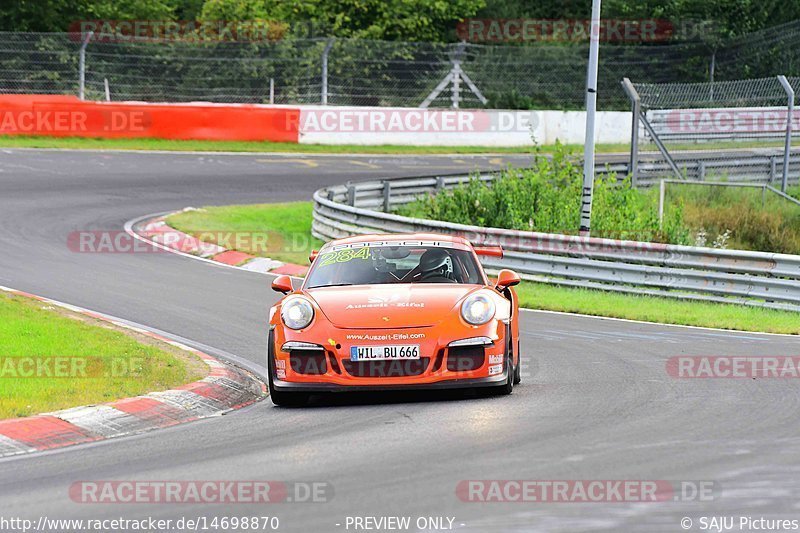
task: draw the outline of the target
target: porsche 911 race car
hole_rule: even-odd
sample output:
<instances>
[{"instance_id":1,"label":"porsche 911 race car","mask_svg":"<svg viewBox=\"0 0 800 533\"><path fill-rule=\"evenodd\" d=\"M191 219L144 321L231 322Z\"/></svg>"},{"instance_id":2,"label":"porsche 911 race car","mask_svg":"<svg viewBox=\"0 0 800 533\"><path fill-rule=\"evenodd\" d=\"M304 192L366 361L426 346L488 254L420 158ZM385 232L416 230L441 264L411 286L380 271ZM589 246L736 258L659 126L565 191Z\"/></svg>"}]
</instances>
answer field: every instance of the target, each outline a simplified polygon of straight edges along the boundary
<instances>
[{"instance_id":1,"label":"porsche 911 race car","mask_svg":"<svg viewBox=\"0 0 800 533\"><path fill-rule=\"evenodd\" d=\"M509 394L520 380L518 301L513 288L521 279L511 270L501 270L496 281L491 283L478 260L478 255L503 256L500 247L475 247L460 237L432 234L358 236L329 242L318 252L312 253L310 269L300 289L295 289L289 276L276 277L271 288L286 295L271 311L267 354L271 400L277 405L302 405L313 392L434 388L495 387L498 393Z\"/></svg>"}]
</instances>

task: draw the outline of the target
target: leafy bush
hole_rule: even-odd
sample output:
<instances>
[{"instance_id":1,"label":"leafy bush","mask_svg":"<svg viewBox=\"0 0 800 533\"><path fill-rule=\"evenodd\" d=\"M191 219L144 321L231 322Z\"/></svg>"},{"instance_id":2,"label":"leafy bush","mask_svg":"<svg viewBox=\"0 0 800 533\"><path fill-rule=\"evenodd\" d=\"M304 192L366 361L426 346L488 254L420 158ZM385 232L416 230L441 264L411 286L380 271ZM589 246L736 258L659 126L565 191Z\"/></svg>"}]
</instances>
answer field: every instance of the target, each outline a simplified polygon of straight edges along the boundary
<instances>
[{"instance_id":1,"label":"leafy bush","mask_svg":"<svg viewBox=\"0 0 800 533\"><path fill-rule=\"evenodd\" d=\"M599 237L725 248L800 254L800 207L771 193L764 195L757 189L718 187L695 184L669 185L663 227L658 224L658 189L632 189L629 179L619 180L614 176L596 178L595 184L591 235ZM424 197L399 209L399 214L472 225L565 234L578 234L583 168L558 144L552 158L537 155L531 169L509 169L490 184L475 178L461 186ZM793 187L788 192L800 197L800 187Z\"/></svg>"},{"instance_id":2,"label":"leafy bush","mask_svg":"<svg viewBox=\"0 0 800 533\"><path fill-rule=\"evenodd\" d=\"M472 225L554 233L577 234L579 226L583 171L562 145L557 145L552 158L536 155L532 169L508 169L489 185L476 177L464 185L421 198L416 202L401 207L398 212L405 215ZM628 179L618 181L615 175L596 179L592 223L592 235L599 237L689 244L691 240L689 228L684 224L682 205L672 206L666 214L663 229L659 229L657 198L647 192L632 188Z\"/></svg>"},{"instance_id":3,"label":"leafy bush","mask_svg":"<svg viewBox=\"0 0 800 533\"><path fill-rule=\"evenodd\" d=\"M668 202L679 201L684 205L684 218L688 226L702 235L711 247L713 242L727 241L727 247L732 248L756 250L794 254L800 254L800 207L769 193L763 196L760 190L685 185L668 188Z\"/></svg>"}]
</instances>

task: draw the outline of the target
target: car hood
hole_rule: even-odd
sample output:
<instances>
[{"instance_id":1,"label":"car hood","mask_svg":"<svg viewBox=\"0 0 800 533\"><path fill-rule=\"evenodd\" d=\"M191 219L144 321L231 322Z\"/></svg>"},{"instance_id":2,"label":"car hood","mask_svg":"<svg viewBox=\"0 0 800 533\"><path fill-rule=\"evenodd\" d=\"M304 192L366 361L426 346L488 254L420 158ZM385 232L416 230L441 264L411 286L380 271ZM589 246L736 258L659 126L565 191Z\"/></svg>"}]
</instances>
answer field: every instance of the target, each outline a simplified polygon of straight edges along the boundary
<instances>
[{"instance_id":1,"label":"car hood","mask_svg":"<svg viewBox=\"0 0 800 533\"><path fill-rule=\"evenodd\" d=\"M393 284L389 285L369 285L307 289L306 294L314 300L322 312L335 327L348 329L365 328L380 328L425 327L437 324L468 294L482 287L477 285L457 284Z\"/></svg>"}]
</instances>

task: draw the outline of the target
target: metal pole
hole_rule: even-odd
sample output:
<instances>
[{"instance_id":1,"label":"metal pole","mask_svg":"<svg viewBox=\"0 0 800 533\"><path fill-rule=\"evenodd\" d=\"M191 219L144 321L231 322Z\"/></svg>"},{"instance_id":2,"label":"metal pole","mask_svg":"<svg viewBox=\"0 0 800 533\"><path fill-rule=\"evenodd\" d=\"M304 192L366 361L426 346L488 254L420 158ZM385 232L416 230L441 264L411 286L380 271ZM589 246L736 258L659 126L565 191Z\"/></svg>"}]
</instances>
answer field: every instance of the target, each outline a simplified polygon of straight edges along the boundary
<instances>
[{"instance_id":1,"label":"metal pole","mask_svg":"<svg viewBox=\"0 0 800 533\"><path fill-rule=\"evenodd\" d=\"M714 101L714 89L715 75L716 53L716 48L712 53L710 68L709 74L710 78L709 80L710 82L709 88L710 94L710 101Z\"/></svg>"},{"instance_id":2,"label":"metal pole","mask_svg":"<svg viewBox=\"0 0 800 533\"><path fill-rule=\"evenodd\" d=\"M111 100L109 83L107 78L104 78L104 83L105 97L107 102L110 102Z\"/></svg>"},{"instance_id":3,"label":"metal pole","mask_svg":"<svg viewBox=\"0 0 800 533\"><path fill-rule=\"evenodd\" d=\"M792 123L794 111L794 107L795 91L784 75L779 75L777 78L783 87L788 97L787 118L783 171L781 187L781 191L785 193L787 188L790 158L791 142L791 138L793 126Z\"/></svg>"},{"instance_id":4,"label":"metal pole","mask_svg":"<svg viewBox=\"0 0 800 533\"><path fill-rule=\"evenodd\" d=\"M791 202L795 204L800 205L800 200L798 200L788 195L787 194L777 190L768 185L767 184L766 189Z\"/></svg>"},{"instance_id":5,"label":"metal pole","mask_svg":"<svg viewBox=\"0 0 800 533\"><path fill-rule=\"evenodd\" d=\"M84 35L79 52L79 99L84 101L85 93L85 55L88 44L93 35L93 30Z\"/></svg>"},{"instance_id":6,"label":"metal pole","mask_svg":"<svg viewBox=\"0 0 800 533\"><path fill-rule=\"evenodd\" d=\"M584 161L584 176L581 209L580 236L590 237L593 188L595 173L594 161L595 151L595 128L599 47L600 19L601 0L593 0L592 7L590 50L587 76L586 103L586 123Z\"/></svg>"},{"instance_id":7,"label":"metal pole","mask_svg":"<svg viewBox=\"0 0 800 533\"><path fill-rule=\"evenodd\" d=\"M328 59L329 53L334 43L334 39L332 38L328 40L323 51L322 60L322 76L321 105L327 105L328 101Z\"/></svg>"},{"instance_id":8,"label":"metal pole","mask_svg":"<svg viewBox=\"0 0 800 533\"><path fill-rule=\"evenodd\" d=\"M770 159L770 175L769 182L774 184L777 173L777 157L775 156L771 156Z\"/></svg>"},{"instance_id":9,"label":"metal pole","mask_svg":"<svg viewBox=\"0 0 800 533\"><path fill-rule=\"evenodd\" d=\"M662 179L660 182L659 203L658 211L659 223L659 229L663 229L663 225L664 209L665 199L666 185L667 181Z\"/></svg>"},{"instance_id":10,"label":"metal pole","mask_svg":"<svg viewBox=\"0 0 800 533\"><path fill-rule=\"evenodd\" d=\"M640 114L640 119L646 130L657 147L662 154L672 170L679 179L685 178L684 177L674 160L648 120L644 114Z\"/></svg>"},{"instance_id":11,"label":"metal pole","mask_svg":"<svg viewBox=\"0 0 800 533\"><path fill-rule=\"evenodd\" d=\"M269 102L270 104L274 104L274 78L270 78L269 91Z\"/></svg>"},{"instance_id":12,"label":"metal pole","mask_svg":"<svg viewBox=\"0 0 800 533\"><path fill-rule=\"evenodd\" d=\"M627 78L623 78L622 85L624 90L631 101L632 107L632 124L631 145L630 158L628 168L628 172L631 177L631 183L633 187L637 187L638 177L638 158L639 136L639 116L641 112L641 99L631 81Z\"/></svg>"},{"instance_id":13,"label":"metal pole","mask_svg":"<svg viewBox=\"0 0 800 533\"><path fill-rule=\"evenodd\" d=\"M452 108L457 109L459 108L461 74L460 65L460 61L454 61L453 72L452 85L452 89L451 98Z\"/></svg>"}]
</instances>

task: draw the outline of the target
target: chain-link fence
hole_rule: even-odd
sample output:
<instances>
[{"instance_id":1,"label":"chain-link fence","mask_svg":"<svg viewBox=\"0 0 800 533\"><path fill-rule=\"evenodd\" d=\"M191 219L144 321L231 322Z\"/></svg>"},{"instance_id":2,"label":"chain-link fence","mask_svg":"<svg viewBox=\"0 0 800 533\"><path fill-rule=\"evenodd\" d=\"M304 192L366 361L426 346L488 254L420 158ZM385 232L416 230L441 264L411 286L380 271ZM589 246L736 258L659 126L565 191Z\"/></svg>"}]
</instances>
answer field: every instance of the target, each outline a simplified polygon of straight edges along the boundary
<instances>
[{"instance_id":1,"label":"chain-link fence","mask_svg":"<svg viewBox=\"0 0 800 533\"><path fill-rule=\"evenodd\" d=\"M800 87L800 78L773 77L708 83L672 83L660 84L623 82L623 86L633 105L635 129L632 133L631 170L639 184L667 177L703 181L718 180L775 184L785 189L787 183L797 182L800 172L799 151L791 148L793 137L800 135L799 116L794 110L794 90Z\"/></svg>"},{"instance_id":2,"label":"chain-link fence","mask_svg":"<svg viewBox=\"0 0 800 533\"><path fill-rule=\"evenodd\" d=\"M89 39L85 49L85 96L90 99L105 99L107 89L112 100L237 102L254 103L402 106L465 107L556 109L579 109L583 107L588 46L580 44L493 45L416 43L355 40L291 39L271 42L147 41ZM701 42L664 45L602 45L598 97L600 109L626 109L629 103L617 84L624 76L642 83L692 82L772 76L775 72L789 72L800 64L800 20L749 35L712 44ZM0 32L0 92L79 94L81 34L44 34Z\"/></svg>"}]
</instances>

